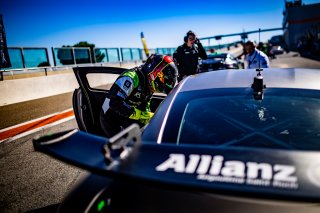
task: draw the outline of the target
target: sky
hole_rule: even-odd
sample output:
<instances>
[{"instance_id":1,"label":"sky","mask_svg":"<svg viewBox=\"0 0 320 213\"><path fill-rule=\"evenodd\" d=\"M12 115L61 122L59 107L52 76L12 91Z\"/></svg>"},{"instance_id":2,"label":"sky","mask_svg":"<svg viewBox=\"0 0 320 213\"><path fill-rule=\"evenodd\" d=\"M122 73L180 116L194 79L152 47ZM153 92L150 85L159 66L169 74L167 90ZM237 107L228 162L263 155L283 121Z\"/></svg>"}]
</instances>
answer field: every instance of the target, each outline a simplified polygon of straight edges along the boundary
<instances>
[{"instance_id":1,"label":"sky","mask_svg":"<svg viewBox=\"0 0 320 213\"><path fill-rule=\"evenodd\" d=\"M199 38L225 34L229 34L255 30L282 27L282 23L284 7L284 0L230 0L226 1L220 0L149 1L141 0L137 1L117 0L11 0L0 0L0 14L2 14L7 38L7 46L12 47L60 47L64 45L73 45L81 41L92 43L97 47L132 47L143 48L140 35L143 31L148 48L177 47L183 43L183 38L188 30L194 31ZM282 31L261 33L261 41L266 41L274 35L282 34ZM226 37L218 42L221 44L240 40L240 37ZM305 4L320 3L320 0L301 0ZM258 41L258 34L251 34L248 39ZM210 40L210 45L218 44L217 40ZM203 41L203 45L208 45L208 41Z\"/></svg>"}]
</instances>

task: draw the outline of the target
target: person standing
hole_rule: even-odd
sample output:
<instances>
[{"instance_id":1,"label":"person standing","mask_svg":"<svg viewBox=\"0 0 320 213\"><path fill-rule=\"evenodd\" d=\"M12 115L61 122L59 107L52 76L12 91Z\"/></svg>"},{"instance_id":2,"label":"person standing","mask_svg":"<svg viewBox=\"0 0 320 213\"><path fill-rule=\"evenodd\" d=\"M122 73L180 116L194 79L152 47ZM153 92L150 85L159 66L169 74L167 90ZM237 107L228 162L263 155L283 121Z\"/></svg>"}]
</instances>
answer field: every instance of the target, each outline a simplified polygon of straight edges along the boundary
<instances>
[{"instance_id":1,"label":"person standing","mask_svg":"<svg viewBox=\"0 0 320 213\"><path fill-rule=\"evenodd\" d=\"M245 49L247 53L246 58L246 68L249 69L264 68L268 68L270 67L270 63L267 55L265 54L261 51L255 48L254 42L250 41L247 41L245 44Z\"/></svg>"},{"instance_id":2,"label":"person standing","mask_svg":"<svg viewBox=\"0 0 320 213\"><path fill-rule=\"evenodd\" d=\"M178 47L173 55L173 59L174 59L177 65L179 74L178 79L178 81L180 81L186 76L196 74L198 71L199 56L202 59L207 59L207 55L206 52L198 38L196 36L194 32L190 30L190 32L189 30L184 38L184 44Z\"/></svg>"}]
</instances>

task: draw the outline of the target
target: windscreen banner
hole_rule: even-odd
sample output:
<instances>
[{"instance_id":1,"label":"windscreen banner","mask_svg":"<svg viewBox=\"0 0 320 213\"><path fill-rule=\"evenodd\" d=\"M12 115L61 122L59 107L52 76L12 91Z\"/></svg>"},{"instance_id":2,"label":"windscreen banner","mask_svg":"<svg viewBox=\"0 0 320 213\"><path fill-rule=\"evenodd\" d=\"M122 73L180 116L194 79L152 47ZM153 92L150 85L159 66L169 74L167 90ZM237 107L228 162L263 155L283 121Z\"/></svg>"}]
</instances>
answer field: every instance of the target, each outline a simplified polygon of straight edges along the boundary
<instances>
[{"instance_id":1,"label":"windscreen banner","mask_svg":"<svg viewBox=\"0 0 320 213\"><path fill-rule=\"evenodd\" d=\"M0 69L2 68L6 68L11 67L11 64L9 56L8 51L6 40L5 28L4 27L2 15L0 13Z\"/></svg>"}]
</instances>

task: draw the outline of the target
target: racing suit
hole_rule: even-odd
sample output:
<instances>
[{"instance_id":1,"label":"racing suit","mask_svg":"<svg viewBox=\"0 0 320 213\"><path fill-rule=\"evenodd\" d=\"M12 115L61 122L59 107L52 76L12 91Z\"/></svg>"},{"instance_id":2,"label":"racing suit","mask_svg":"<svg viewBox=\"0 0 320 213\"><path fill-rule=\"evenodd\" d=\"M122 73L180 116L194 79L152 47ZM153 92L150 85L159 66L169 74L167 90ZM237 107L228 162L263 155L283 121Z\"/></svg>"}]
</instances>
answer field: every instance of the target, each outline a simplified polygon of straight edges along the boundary
<instances>
[{"instance_id":1,"label":"racing suit","mask_svg":"<svg viewBox=\"0 0 320 213\"><path fill-rule=\"evenodd\" d=\"M150 102L152 95L146 78L143 72L141 67L137 67L130 70L126 71L120 75L112 86L106 99L109 103L108 109L102 109L100 116L100 121L102 128L108 137L111 137L133 123L138 123L141 127L145 125L153 115L150 111Z\"/></svg>"},{"instance_id":2,"label":"racing suit","mask_svg":"<svg viewBox=\"0 0 320 213\"><path fill-rule=\"evenodd\" d=\"M178 82L182 80L184 76L196 74L198 71L198 63L199 57L203 59L207 59L207 55L205 51L205 50L200 42L199 42L192 44L192 47L190 47L185 43L177 48L175 53L173 55L173 59L176 61L178 69L179 74L178 78Z\"/></svg>"},{"instance_id":3,"label":"racing suit","mask_svg":"<svg viewBox=\"0 0 320 213\"><path fill-rule=\"evenodd\" d=\"M262 52L262 51L255 49L255 50L252 55L247 54L246 57L247 67L248 69L252 69L259 68L259 62L260 64L260 68L269 68L270 64L269 60L267 55Z\"/></svg>"}]
</instances>

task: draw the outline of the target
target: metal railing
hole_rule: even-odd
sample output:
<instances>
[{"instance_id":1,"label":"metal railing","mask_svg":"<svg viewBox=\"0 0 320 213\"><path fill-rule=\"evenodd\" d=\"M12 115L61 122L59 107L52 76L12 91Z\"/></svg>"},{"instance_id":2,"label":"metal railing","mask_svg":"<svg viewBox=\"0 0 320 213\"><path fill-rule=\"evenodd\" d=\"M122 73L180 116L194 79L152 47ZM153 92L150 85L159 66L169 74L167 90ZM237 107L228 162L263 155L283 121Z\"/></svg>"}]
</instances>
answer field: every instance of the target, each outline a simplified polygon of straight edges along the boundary
<instances>
[{"instance_id":1,"label":"metal railing","mask_svg":"<svg viewBox=\"0 0 320 213\"><path fill-rule=\"evenodd\" d=\"M8 51L12 66L4 69L0 69L0 80L4 79L3 75L13 75L23 73L42 72L44 71L47 76L47 72L60 70L61 69L68 69L72 67L79 66L121 66L127 63L138 64L147 58L143 49L139 48L103 48L75 47L51 47L51 55L49 55L48 49L44 47L9 47ZM168 55L172 56L176 49L177 48L158 48L154 49L149 49L150 54L155 53ZM218 48L218 46L205 46L205 48L208 52L211 48ZM226 44L219 46L220 49L230 44Z\"/></svg>"},{"instance_id":2,"label":"metal railing","mask_svg":"<svg viewBox=\"0 0 320 213\"><path fill-rule=\"evenodd\" d=\"M49 59L48 49L43 47L8 47L8 51L12 67L1 69L2 71L13 70L39 68L43 67L62 66L70 66L82 64L106 63L113 62L118 62L135 61L144 60L146 57L143 49L137 48L95 48L91 49L88 47L51 47L51 56L52 60ZM158 51L151 49L150 52L155 53Z\"/></svg>"}]
</instances>

